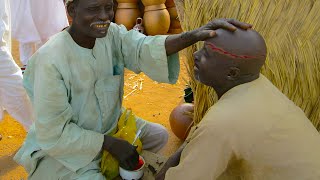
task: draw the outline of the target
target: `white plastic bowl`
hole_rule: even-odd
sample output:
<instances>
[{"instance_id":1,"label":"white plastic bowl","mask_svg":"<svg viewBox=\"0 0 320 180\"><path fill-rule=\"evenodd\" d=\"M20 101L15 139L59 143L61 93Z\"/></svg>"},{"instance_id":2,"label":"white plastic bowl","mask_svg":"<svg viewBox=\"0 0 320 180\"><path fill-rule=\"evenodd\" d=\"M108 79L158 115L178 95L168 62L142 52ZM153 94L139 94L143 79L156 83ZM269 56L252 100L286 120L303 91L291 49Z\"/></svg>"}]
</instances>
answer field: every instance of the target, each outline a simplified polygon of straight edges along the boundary
<instances>
[{"instance_id":1,"label":"white plastic bowl","mask_svg":"<svg viewBox=\"0 0 320 180\"><path fill-rule=\"evenodd\" d=\"M144 173L145 161L143 157L141 156L140 156L144 163L143 164L139 169L132 171L127 170L122 168L119 166L119 171L120 175L123 180L138 180L142 177Z\"/></svg>"}]
</instances>

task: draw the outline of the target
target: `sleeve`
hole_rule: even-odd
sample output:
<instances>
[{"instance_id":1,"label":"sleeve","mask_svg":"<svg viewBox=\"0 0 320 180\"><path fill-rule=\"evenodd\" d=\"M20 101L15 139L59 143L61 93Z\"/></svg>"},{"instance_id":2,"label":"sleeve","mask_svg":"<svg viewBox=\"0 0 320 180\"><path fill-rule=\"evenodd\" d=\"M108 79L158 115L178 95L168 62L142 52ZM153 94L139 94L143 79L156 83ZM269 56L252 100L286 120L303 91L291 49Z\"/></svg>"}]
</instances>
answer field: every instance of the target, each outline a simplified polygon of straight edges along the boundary
<instances>
[{"instance_id":1,"label":"sleeve","mask_svg":"<svg viewBox=\"0 0 320 180\"><path fill-rule=\"evenodd\" d=\"M178 53L168 56L166 55L165 42L167 35L150 36L146 36L138 32L133 30L127 31L123 25L120 26L112 24L112 29L115 40L119 50L119 56L123 58L124 63L125 67L137 73L143 72L152 79L156 81L174 84L178 80L180 66Z\"/></svg>"},{"instance_id":2,"label":"sleeve","mask_svg":"<svg viewBox=\"0 0 320 180\"><path fill-rule=\"evenodd\" d=\"M231 147L229 143L223 134L219 132L218 127L214 130L207 128L204 124L194 131L195 132L191 135L189 143L186 146L182 153L179 165L168 170L165 177L166 180L184 179L185 180L207 180L214 180L218 178L226 169L231 158L232 158L233 152Z\"/></svg>"},{"instance_id":3,"label":"sleeve","mask_svg":"<svg viewBox=\"0 0 320 180\"><path fill-rule=\"evenodd\" d=\"M9 28L10 19L9 21L9 13L8 11L9 7L7 3L9 2L5 0L0 0L0 45L1 51L7 51L5 52L6 54L10 53L9 50L8 45L11 43L7 41L10 35ZM6 48L6 50L2 50L5 48Z\"/></svg>"},{"instance_id":4,"label":"sleeve","mask_svg":"<svg viewBox=\"0 0 320 180\"><path fill-rule=\"evenodd\" d=\"M68 101L67 89L66 88L62 76L53 63L47 63L46 59L37 59L37 62L33 61L32 65L27 70L26 75L27 77L24 83L28 84L30 79L34 80L33 90L34 106L36 119L35 124L35 130L37 141L42 149L70 170L75 171L89 164L98 154L101 150L104 138L103 134L81 128L71 120L73 113L72 108Z\"/></svg>"}]
</instances>

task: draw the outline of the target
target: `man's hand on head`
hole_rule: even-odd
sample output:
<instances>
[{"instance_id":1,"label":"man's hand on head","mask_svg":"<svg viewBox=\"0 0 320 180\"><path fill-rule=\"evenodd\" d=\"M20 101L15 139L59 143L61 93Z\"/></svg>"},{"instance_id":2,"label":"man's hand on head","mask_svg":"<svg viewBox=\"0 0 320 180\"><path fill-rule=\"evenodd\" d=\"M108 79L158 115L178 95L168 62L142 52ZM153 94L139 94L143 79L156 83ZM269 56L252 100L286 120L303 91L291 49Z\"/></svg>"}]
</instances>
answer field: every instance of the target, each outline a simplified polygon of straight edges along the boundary
<instances>
[{"instance_id":1,"label":"man's hand on head","mask_svg":"<svg viewBox=\"0 0 320 180\"><path fill-rule=\"evenodd\" d=\"M221 29L223 29L231 31L235 31L238 27L239 28L246 30L252 27L253 26L247 23L241 22L235 19L229 19L223 18L221 19L216 19L209 22L205 25L197 29L195 35L196 35L198 40L201 41L214 37L216 35L215 30L223 28Z\"/></svg>"},{"instance_id":2,"label":"man's hand on head","mask_svg":"<svg viewBox=\"0 0 320 180\"><path fill-rule=\"evenodd\" d=\"M175 35L171 35L166 39L165 46L167 55L170 55L179 51L199 41L203 41L209 38L216 36L216 34L215 30L220 29L225 29L230 31L234 31L238 28L240 28L246 30L252 27L252 25L245 23L239 21L234 19L216 19L209 22L205 25L197 29L179 34Z\"/></svg>"}]
</instances>

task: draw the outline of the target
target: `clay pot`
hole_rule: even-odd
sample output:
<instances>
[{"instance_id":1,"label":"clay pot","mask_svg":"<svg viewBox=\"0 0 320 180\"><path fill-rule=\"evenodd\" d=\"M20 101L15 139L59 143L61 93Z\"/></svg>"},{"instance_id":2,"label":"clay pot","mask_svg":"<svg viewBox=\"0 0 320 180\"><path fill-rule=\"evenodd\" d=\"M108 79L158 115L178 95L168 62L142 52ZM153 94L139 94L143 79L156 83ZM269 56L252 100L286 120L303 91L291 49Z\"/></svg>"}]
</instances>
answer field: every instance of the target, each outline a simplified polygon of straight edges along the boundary
<instances>
[{"instance_id":1,"label":"clay pot","mask_svg":"<svg viewBox=\"0 0 320 180\"><path fill-rule=\"evenodd\" d=\"M173 110L170 115L169 122L170 120L170 125L173 132L179 139L184 140L185 140L193 124L193 119L188 112L193 112L194 110L194 105L190 103L184 103L180 105L179 105L175 108Z\"/></svg>"},{"instance_id":2,"label":"clay pot","mask_svg":"<svg viewBox=\"0 0 320 180\"><path fill-rule=\"evenodd\" d=\"M122 24L129 30L133 28L136 22L136 19L141 16L141 14L138 8L138 6L137 4L129 3L119 3L117 9L115 16L115 22L118 24Z\"/></svg>"},{"instance_id":3,"label":"clay pot","mask_svg":"<svg viewBox=\"0 0 320 180\"><path fill-rule=\"evenodd\" d=\"M154 35L165 34L168 32L170 25L170 17L169 13L166 8L164 4L159 5L147 6L145 8L145 12L143 17L144 21L145 30L148 35Z\"/></svg>"},{"instance_id":4,"label":"clay pot","mask_svg":"<svg viewBox=\"0 0 320 180\"><path fill-rule=\"evenodd\" d=\"M168 11L170 15L171 20L172 19L176 19L178 17L178 13L177 12L176 7L169 7L171 8L167 8Z\"/></svg>"},{"instance_id":5,"label":"clay pot","mask_svg":"<svg viewBox=\"0 0 320 180\"><path fill-rule=\"evenodd\" d=\"M165 0L141 0L144 6L148 6L155 5L163 4L167 1Z\"/></svg>"},{"instance_id":6,"label":"clay pot","mask_svg":"<svg viewBox=\"0 0 320 180\"><path fill-rule=\"evenodd\" d=\"M171 29L181 29L181 25L179 20L177 19L171 19L170 28Z\"/></svg>"},{"instance_id":7,"label":"clay pot","mask_svg":"<svg viewBox=\"0 0 320 180\"><path fill-rule=\"evenodd\" d=\"M183 32L184 31L180 28L178 29L169 29L168 34L179 34Z\"/></svg>"},{"instance_id":8,"label":"clay pot","mask_svg":"<svg viewBox=\"0 0 320 180\"><path fill-rule=\"evenodd\" d=\"M176 8L177 7L169 7L171 8L167 8L170 15L170 28L168 32L168 33L173 34L178 34L182 32L180 21L178 19L178 14Z\"/></svg>"},{"instance_id":9,"label":"clay pot","mask_svg":"<svg viewBox=\"0 0 320 180\"><path fill-rule=\"evenodd\" d=\"M118 3L130 3L137 4L138 2L138 0L117 0Z\"/></svg>"},{"instance_id":10,"label":"clay pot","mask_svg":"<svg viewBox=\"0 0 320 180\"><path fill-rule=\"evenodd\" d=\"M166 0L165 4L167 8L170 8L175 6L174 0Z\"/></svg>"}]
</instances>

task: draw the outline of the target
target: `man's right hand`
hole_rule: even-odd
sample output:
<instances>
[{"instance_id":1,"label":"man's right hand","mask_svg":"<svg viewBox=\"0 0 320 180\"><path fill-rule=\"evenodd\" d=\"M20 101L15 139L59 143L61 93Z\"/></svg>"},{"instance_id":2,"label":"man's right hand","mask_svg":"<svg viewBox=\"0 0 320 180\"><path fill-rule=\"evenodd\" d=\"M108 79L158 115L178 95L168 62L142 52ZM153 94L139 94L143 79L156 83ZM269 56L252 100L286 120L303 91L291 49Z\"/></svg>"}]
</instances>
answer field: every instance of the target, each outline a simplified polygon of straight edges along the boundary
<instances>
[{"instance_id":1,"label":"man's right hand","mask_svg":"<svg viewBox=\"0 0 320 180\"><path fill-rule=\"evenodd\" d=\"M136 147L132 145L128 142L122 139L117 138L110 136L105 135L104 138L103 149L107 151L114 157L119 161L121 167L125 169L132 170L138 165L139 157L139 155L137 151L136 152Z\"/></svg>"}]
</instances>

